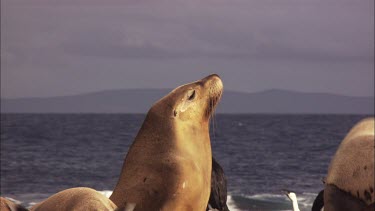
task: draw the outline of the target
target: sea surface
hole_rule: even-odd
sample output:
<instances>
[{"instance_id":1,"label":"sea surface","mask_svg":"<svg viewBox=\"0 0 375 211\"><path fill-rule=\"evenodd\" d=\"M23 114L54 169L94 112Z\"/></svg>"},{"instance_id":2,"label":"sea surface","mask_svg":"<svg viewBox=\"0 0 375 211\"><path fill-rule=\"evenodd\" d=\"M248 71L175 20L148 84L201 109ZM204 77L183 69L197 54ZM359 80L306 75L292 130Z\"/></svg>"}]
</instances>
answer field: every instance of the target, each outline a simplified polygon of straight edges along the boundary
<instances>
[{"instance_id":1,"label":"sea surface","mask_svg":"<svg viewBox=\"0 0 375 211\"><path fill-rule=\"evenodd\" d=\"M228 203L231 210L292 210L292 205L288 198L281 192L282 188L296 192L301 211L309 210L316 195L323 188L322 179L325 175L330 161L342 139L354 124L366 116L360 115L255 115L245 114L231 115L217 114L211 124L211 143L214 156L224 169L228 182ZM80 186L91 187L109 196L117 182L124 158L145 117L141 114L1 114L1 195L15 199L27 206L34 204L57 192L68 188Z\"/></svg>"}]
</instances>

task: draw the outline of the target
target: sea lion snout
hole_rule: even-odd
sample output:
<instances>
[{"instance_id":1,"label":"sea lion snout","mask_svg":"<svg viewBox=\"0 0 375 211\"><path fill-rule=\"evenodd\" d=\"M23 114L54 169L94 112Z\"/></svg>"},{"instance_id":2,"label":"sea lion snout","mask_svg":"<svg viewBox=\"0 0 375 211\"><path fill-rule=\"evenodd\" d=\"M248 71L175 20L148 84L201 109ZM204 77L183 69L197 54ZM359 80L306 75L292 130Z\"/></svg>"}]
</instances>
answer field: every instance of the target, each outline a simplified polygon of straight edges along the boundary
<instances>
[{"instance_id":1,"label":"sea lion snout","mask_svg":"<svg viewBox=\"0 0 375 211\"><path fill-rule=\"evenodd\" d=\"M200 81L208 92L207 94L208 98L208 105L206 113L210 116L217 104L221 98L223 91L223 83L220 77L216 74L212 74L200 80Z\"/></svg>"},{"instance_id":2,"label":"sea lion snout","mask_svg":"<svg viewBox=\"0 0 375 211\"><path fill-rule=\"evenodd\" d=\"M217 92L213 92L211 93L215 95L221 94L221 93L223 89L223 83L220 77L216 74L212 74L200 80L204 85L206 87L210 89L214 88L215 89L213 90Z\"/></svg>"},{"instance_id":3,"label":"sea lion snout","mask_svg":"<svg viewBox=\"0 0 375 211\"><path fill-rule=\"evenodd\" d=\"M212 75L209 75L206 77L200 80L203 82L212 81L213 80L217 80L221 81L221 79L219 75L215 74L210 74Z\"/></svg>"}]
</instances>

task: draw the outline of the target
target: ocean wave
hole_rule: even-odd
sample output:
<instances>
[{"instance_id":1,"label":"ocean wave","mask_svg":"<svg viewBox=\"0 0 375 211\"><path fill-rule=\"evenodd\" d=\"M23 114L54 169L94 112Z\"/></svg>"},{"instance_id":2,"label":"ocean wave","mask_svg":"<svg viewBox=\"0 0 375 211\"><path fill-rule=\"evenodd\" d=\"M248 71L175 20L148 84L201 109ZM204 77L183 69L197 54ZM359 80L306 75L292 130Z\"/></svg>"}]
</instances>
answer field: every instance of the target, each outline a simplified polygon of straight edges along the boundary
<instances>
[{"instance_id":1,"label":"ocean wave","mask_svg":"<svg viewBox=\"0 0 375 211\"><path fill-rule=\"evenodd\" d=\"M227 198L227 205L229 210L232 211L241 211L236 205L234 201L233 200L231 195L228 195Z\"/></svg>"},{"instance_id":2,"label":"ocean wave","mask_svg":"<svg viewBox=\"0 0 375 211\"><path fill-rule=\"evenodd\" d=\"M247 195L239 195L231 194L227 196L232 202L235 207L235 211L259 210L264 211L271 211L292 210L292 202L284 194L262 193L261 194ZM313 193L306 193L298 194L297 192L297 198L299 207L301 211L310 210L313 202L317 194Z\"/></svg>"},{"instance_id":3,"label":"ocean wave","mask_svg":"<svg viewBox=\"0 0 375 211\"><path fill-rule=\"evenodd\" d=\"M10 197L5 197L6 199L16 204L21 204L22 202L17 200Z\"/></svg>"},{"instance_id":4,"label":"ocean wave","mask_svg":"<svg viewBox=\"0 0 375 211\"><path fill-rule=\"evenodd\" d=\"M235 194L229 193L227 197L227 203L229 210L234 211L246 211L250 210L269 211L279 211L292 210L292 204L290 200L283 194L263 193L259 194L247 195L241 194L237 195ZM18 204L20 204L28 208L29 208L49 197L49 196L53 194L39 193L31 193L27 194L22 194L15 196L4 196L8 199ZM313 193L305 193L299 194L297 193L298 204L301 211L310 210L313 202L317 194ZM98 192L109 198L113 192L110 190L100 190Z\"/></svg>"}]
</instances>

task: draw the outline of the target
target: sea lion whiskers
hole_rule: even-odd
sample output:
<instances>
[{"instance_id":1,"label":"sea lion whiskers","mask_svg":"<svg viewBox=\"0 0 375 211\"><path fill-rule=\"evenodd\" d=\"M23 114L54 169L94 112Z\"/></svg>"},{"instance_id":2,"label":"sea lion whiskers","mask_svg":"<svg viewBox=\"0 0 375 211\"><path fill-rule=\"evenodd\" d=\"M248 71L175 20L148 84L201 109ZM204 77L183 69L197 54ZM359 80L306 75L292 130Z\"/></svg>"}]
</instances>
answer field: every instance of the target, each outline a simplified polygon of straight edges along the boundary
<instances>
[{"instance_id":1,"label":"sea lion whiskers","mask_svg":"<svg viewBox=\"0 0 375 211\"><path fill-rule=\"evenodd\" d=\"M212 132L213 138L215 133L214 114L214 100L212 96L211 96L213 92L212 89L214 88L210 87L209 90L209 109L210 113L209 115L211 127L212 128Z\"/></svg>"},{"instance_id":2,"label":"sea lion whiskers","mask_svg":"<svg viewBox=\"0 0 375 211\"><path fill-rule=\"evenodd\" d=\"M212 122L213 128L212 126L213 130L213 138L215 138L215 127L217 127L216 117L215 118L216 112L216 107L214 108L212 108ZM212 105L216 105L217 102L220 101L220 100L222 96L222 90L215 90L214 93L217 93L212 99L213 102ZM218 89L217 84L214 84L216 85L212 88L214 89Z\"/></svg>"},{"instance_id":3,"label":"sea lion whiskers","mask_svg":"<svg viewBox=\"0 0 375 211\"><path fill-rule=\"evenodd\" d=\"M215 130L214 125L215 127L214 122L214 113L213 108L210 108L211 112L210 117L210 122L212 126L211 129L212 127L212 133L214 137L214 132ZM213 105L213 100L210 96L210 106ZM211 87L210 90L211 92Z\"/></svg>"}]
</instances>

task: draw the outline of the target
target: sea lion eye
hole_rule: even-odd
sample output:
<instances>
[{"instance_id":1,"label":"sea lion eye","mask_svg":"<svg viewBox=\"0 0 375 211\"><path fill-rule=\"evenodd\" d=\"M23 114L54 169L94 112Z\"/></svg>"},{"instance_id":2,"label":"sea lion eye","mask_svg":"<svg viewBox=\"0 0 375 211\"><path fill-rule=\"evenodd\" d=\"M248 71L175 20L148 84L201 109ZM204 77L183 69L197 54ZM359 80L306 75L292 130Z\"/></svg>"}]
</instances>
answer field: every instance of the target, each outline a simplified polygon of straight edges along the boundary
<instances>
[{"instance_id":1,"label":"sea lion eye","mask_svg":"<svg viewBox=\"0 0 375 211\"><path fill-rule=\"evenodd\" d=\"M194 99L196 94L195 95L195 90L190 90L188 94L188 100L193 100Z\"/></svg>"}]
</instances>

